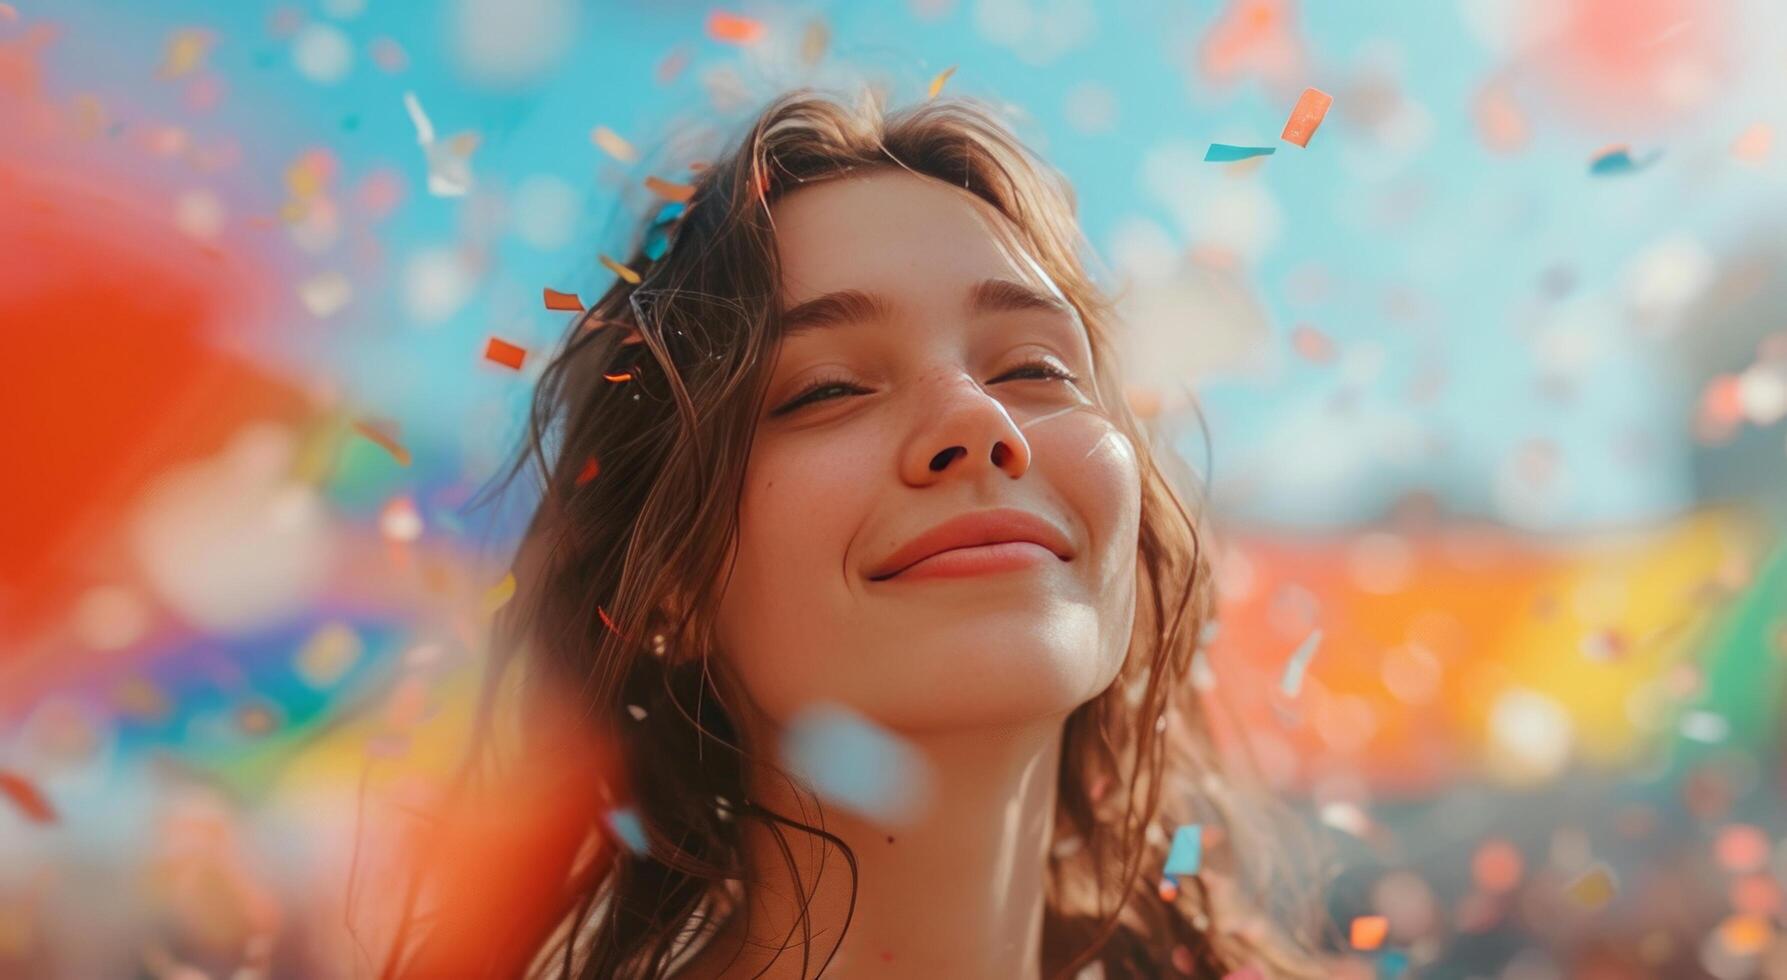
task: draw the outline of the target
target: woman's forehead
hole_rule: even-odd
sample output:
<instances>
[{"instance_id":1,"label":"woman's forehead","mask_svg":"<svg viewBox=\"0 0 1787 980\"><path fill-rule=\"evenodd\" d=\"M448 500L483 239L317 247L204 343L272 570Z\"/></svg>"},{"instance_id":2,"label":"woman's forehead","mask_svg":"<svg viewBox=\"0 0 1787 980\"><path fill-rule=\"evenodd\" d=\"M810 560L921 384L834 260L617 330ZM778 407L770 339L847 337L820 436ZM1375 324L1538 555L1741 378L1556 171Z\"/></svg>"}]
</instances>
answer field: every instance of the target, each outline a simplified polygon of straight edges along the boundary
<instances>
[{"instance_id":1,"label":"woman's forehead","mask_svg":"<svg viewBox=\"0 0 1787 980\"><path fill-rule=\"evenodd\" d=\"M966 191L931 178L891 169L833 179L789 193L772 208L782 275L783 304L787 308L835 290L881 287L909 293L915 289L959 291L976 281L994 277L1031 283L1058 294L1039 266L1023 251L1014 227L988 203Z\"/></svg>"}]
</instances>

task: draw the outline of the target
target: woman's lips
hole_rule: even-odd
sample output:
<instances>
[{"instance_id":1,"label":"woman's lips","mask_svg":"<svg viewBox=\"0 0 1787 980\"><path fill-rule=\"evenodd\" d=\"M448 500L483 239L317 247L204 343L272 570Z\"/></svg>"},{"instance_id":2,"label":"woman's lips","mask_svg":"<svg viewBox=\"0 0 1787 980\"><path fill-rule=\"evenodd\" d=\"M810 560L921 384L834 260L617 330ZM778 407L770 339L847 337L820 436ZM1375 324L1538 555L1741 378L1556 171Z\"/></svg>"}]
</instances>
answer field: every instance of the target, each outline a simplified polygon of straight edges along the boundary
<instances>
[{"instance_id":1,"label":"woman's lips","mask_svg":"<svg viewBox=\"0 0 1787 980\"><path fill-rule=\"evenodd\" d=\"M884 581L899 581L962 577L1009 572L1033 567L1047 562L1058 563L1063 561L1047 548L1033 542L1012 541L951 549L935 554L916 563Z\"/></svg>"}]
</instances>

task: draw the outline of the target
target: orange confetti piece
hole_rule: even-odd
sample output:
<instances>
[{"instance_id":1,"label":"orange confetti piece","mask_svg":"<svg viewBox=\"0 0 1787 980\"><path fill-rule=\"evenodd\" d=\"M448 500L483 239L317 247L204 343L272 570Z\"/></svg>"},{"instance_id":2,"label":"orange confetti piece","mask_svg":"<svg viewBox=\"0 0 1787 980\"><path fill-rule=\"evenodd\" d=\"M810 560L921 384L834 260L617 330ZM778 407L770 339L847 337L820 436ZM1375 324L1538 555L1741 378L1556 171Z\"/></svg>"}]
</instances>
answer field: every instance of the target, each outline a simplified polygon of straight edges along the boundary
<instances>
[{"instance_id":1,"label":"orange confetti piece","mask_svg":"<svg viewBox=\"0 0 1787 980\"><path fill-rule=\"evenodd\" d=\"M640 275L629 267L605 255L600 255L599 259L601 263L627 283L636 285L641 282Z\"/></svg>"},{"instance_id":2,"label":"orange confetti piece","mask_svg":"<svg viewBox=\"0 0 1787 980\"><path fill-rule=\"evenodd\" d=\"M810 66L819 63L823 58L829 46L830 40L830 30L823 20L815 19L809 23L803 34L800 51L803 63Z\"/></svg>"},{"instance_id":3,"label":"orange confetti piece","mask_svg":"<svg viewBox=\"0 0 1787 980\"><path fill-rule=\"evenodd\" d=\"M575 485L581 487L593 480L599 474L599 466L595 457L589 457L585 461L575 480Z\"/></svg>"},{"instance_id":4,"label":"orange confetti piece","mask_svg":"<svg viewBox=\"0 0 1787 980\"><path fill-rule=\"evenodd\" d=\"M654 71L655 81L660 84L667 84L675 80L687 66L691 56L687 46L681 46L671 51L659 62Z\"/></svg>"},{"instance_id":5,"label":"orange confetti piece","mask_svg":"<svg viewBox=\"0 0 1787 980\"><path fill-rule=\"evenodd\" d=\"M629 372L624 372L620 373L603 373L604 379L610 382L618 383L631 380L634 376Z\"/></svg>"},{"instance_id":6,"label":"orange confetti piece","mask_svg":"<svg viewBox=\"0 0 1787 980\"><path fill-rule=\"evenodd\" d=\"M664 180L655 176L648 176L644 178L644 185L656 194L669 200L686 203L692 198L694 190L693 186Z\"/></svg>"},{"instance_id":7,"label":"orange confetti piece","mask_svg":"<svg viewBox=\"0 0 1787 980\"><path fill-rule=\"evenodd\" d=\"M1380 948L1387 934L1388 924L1385 916L1359 916L1352 920L1350 931L1351 944L1355 949L1370 950Z\"/></svg>"},{"instance_id":8,"label":"orange confetti piece","mask_svg":"<svg viewBox=\"0 0 1787 980\"><path fill-rule=\"evenodd\" d=\"M1315 88L1307 88L1301 95L1284 128L1281 137L1284 141L1306 148L1309 140L1321 124L1333 100L1330 95Z\"/></svg>"},{"instance_id":9,"label":"orange confetti piece","mask_svg":"<svg viewBox=\"0 0 1787 980\"><path fill-rule=\"evenodd\" d=\"M950 78L957 71L957 66L950 66L936 75L929 84L927 98L934 99L941 91Z\"/></svg>"},{"instance_id":10,"label":"orange confetti piece","mask_svg":"<svg viewBox=\"0 0 1787 980\"><path fill-rule=\"evenodd\" d=\"M0 769L0 795L6 796L25 817L34 823L43 824L55 823L58 819L56 812L47 799L35 785L22 776Z\"/></svg>"},{"instance_id":11,"label":"orange confetti piece","mask_svg":"<svg viewBox=\"0 0 1787 980\"><path fill-rule=\"evenodd\" d=\"M1475 99L1474 114L1479 137L1487 148L1497 153L1513 153L1525 147L1530 136L1525 116L1511 95L1500 85L1492 85L1482 90Z\"/></svg>"},{"instance_id":12,"label":"orange confetti piece","mask_svg":"<svg viewBox=\"0 0 1787 980\"><path fill-rule=\"evenodd\" d=\"M411 463L411 454L395 438L368 422L361 420L354 420L353 426L361 435L383 448L401 465L408 467Z\"/></svg>"},{"instance_id":13,"label":"orange confetti piece","mask_svg":"<svg viewBox=\"0 0 1787 980\"><path fill-rule=\"evenodd\" d=\"M1291 341L1293 350L1302 357L1315 363L1328 363L1334 360L1336 355L1335 345L1325 334L1306 324L1301 324L1292 330Z\"/></svg>"},{"instance_id":14,"label":"orange confetti piece","mask_svg":"<svg viewBox=\"0 0 1787 980\"><path fill-rule=\"evenodd\" d=\"M169 39L162 63L156 72L159 79L175 79L191 73L200 66L213 43L215 37L211 32L200 29L184 29L174 33Z\"/></svg>"},{"instance_id":15,"label":"orange confetti piece","mask_svg":"<svg viewBox=\"0 0 1787 980\"><path fill-rule=\"evenodd\" d=\"M521 347L492 336L488 341L484 354L485 359L515 370L520 370L526 357L527 351Z\"/></svg>"},{"instance_id":16,"label":"orange confetti piece","mask_svg":"<svg viewBox=\"0 0 1787 980\"><path fill-rule=\"evenodd\" d=\"M562 292L548 288L543 288L544 302L546 310L580 312L585 308L579 296L573 292Z\"/></svg>"},{"instance_id":17,"label":"orange confetti piece","mask_svg":"<svg viewBox=\"0 0 1787 980\"><path fill-rule=\"evenodd\" d=\"M743 16L720 11L714 11L709 14L706 24L708 35L718 41L742 45L756 42L764 35L764 27L759 21Z\"/></svg>"},{"instance_id":18,"label":"orange confetti piece","mask_svg":"<svg viewBox=\"0 0 1787 980\"><path fill-rule=\"evenodd\" d=\"M238 710L236 719L239 730L248 735L260 735L270 733L277 725L277 717L271 709L263 705L248 705Z\"/></svg>"},{"instance_id":19,"label":"orange confetti piece","mask_svg":"<svg viewBox=\"0 0 1787 980\"><path fill-rule=\"evenodd\" d=\"M482 140L477 132L467 131L450 136L445 142L447 148L454 156L465 157L471 155L477 148Z\"/></svg>"},{"instance_id":20,"label":"orange confetti piece","mask_svg":"<svg viewBox=\"0 0 1787 980\"><path fill-rule=\"evenodd\" d=\"M1730 952L1741 957L1755 956L1768 946L1773 936L1773 930L1767 918L1756 914L1736 914L1727 918L1718 928L1719 939Z\"/></svg>"},{"instance_id":21,"label":"orange confetti piece","mask_svg":"<svg viewBox=\"0 0 1787 980\"><path fill-rule=\"evenodd\" d=\"M638 153L631 143L605 126L597 126L592 131L591 136L592 142L615 159L625 163L637 162Z\"/></svg>"},{"instance_id":22,"label":"orange confetti piece","mask_svg":"<svg viewBox=\"0 0 1787 980\"><path fill-rule=\"evenodd\" d=\"M1756 123L1739 135L1730 147L1730 153L1736 159L1749 163L1763 163L1769 155L1772 142L1772 129L1766 123Z\"/></svg>"}]
</instances>

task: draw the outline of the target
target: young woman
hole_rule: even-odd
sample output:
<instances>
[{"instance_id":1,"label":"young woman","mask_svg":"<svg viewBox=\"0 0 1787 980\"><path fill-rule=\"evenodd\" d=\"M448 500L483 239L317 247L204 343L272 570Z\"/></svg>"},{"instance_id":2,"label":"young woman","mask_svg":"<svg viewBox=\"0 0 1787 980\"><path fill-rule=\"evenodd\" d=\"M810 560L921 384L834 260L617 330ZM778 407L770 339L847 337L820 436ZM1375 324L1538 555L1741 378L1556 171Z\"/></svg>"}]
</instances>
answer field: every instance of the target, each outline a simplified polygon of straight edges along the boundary
<instances>
[{"instance_id":1,"label":"young woman","mask_svg":"<svg viewBox=\"0 0 1787 980\"><path fill-rule=\"evenodd\" d=\"M1071 977L1096 964L1109 976L1319 975L1307 938L1287 913L1243 900L1263 876L1264 810L1244 806L1187 672L1212 609L1210 570L1194 517L1163 471L1115 375L1111 308L1085 270L1071 189L975 102L934 101L888 116L872 96L852 105L798 91L771 103L730 153L698 171L687 201L661 211L617 280L577 323L540 383L519 471L532 460L546 486L513 568L519 589L498 620L498 653L515 653L521 689L517 752L478 800L462 794L416 884L422 907L393 944L386 973L413 976L530 973L582 977ZM780 750L789 726L820 704L890 736L916 759L925 792L895 815L838 805L790 770ZM1198 873L1164 879L1169 839L1184 824L1200 825L1206 854Z\"/></svg>"}]
</instances>

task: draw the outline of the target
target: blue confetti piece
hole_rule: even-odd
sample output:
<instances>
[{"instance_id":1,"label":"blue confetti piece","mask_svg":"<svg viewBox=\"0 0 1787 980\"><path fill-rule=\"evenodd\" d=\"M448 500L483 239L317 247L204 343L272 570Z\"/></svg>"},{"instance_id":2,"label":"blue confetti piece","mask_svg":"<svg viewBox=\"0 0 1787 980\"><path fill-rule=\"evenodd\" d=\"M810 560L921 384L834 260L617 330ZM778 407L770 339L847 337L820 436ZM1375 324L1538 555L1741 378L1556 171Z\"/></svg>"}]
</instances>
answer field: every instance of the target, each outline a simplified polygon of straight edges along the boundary
<instances>
[{"instance_id":1,"label":"blue confetti piece","mask_svg":"<svg viewBox=\"0 0 1787 980\"><path fill-rule=\"evenodd\" d=\"M1593 176L1613 176L1634 173L1646 168L1662 156L1660 149L1641 159L1633 156L1628 148L1618 146L1598 155L1590 162L1589 173Z\"/></svg>"},{"instance_id":2,"label":"blue confetti piece","mask_svg":"<svg viewBox=\"0 0 1787 980\"><path fill-rule=\"evenodd\" d=\"M1377 975L1380 980L1396 980L1406 973L1408 966L1408 955L1405 951L1398 949L1387 949L1379 956L1377 964Z\"/></svg>"},{"instance_id":3,"label":"blue confetti piece","mask_svg":"<svg viewBox=\"0 0 1787 980\"><path fill-rule=\"evenodd\" d=\"M892 822L902 822L922 804L927 790L927 772L920 756L902 741L854 712L836 704L815 703L791 720L782 741L782 753L792 772L807 782L821 798L868 816Z\"/></svg>"},{"instance_id":4,"label":"blue confetti piece","mask_svg":"<svg viewBox=\"0 0 1787 980\"><path fill-rule=\"evenodd\" d=\"M648 852L649 846L640 816L632 807L624 807L610 811L607 815L608 823L616 835L631 852L637 855L644 855Z\"/></svg>"},{"instance_id":5,"label":"blue confetti piece","mask_svg":"<svg viewBox=\"0 0 1787 980\"><path fill-rule=\"evenodd\" d=\"M1241 146L1217 143L1211 143L1204 158L1204 162L1235 162L1276 153L1276 147Z\"/></svg>"},{"instance_id":6,"label":"blue confetti piece","mask_svg":"<svg viewBox=\"0 0 1787 980\"><path fill-rule=\"evenodd\" d=\"M1202 828L1200 824L1186 824L1176 829L1162 873L1169 879L1197 874L1201 866L1202 840Z\"/></svg>"},{"instance_id":7,"label":"blue confetti piece","mask_svg":"<svg viewBox=\"0 0 1787 980\"><path fill-rule=\"evenodd\" d=\"M684 202L670 202L660 209L647 231L642 250L648 259L654 261L661 259L669 247L670 233L670 226L682 216L686 206Z\"/></svg>"}]
</instances>

